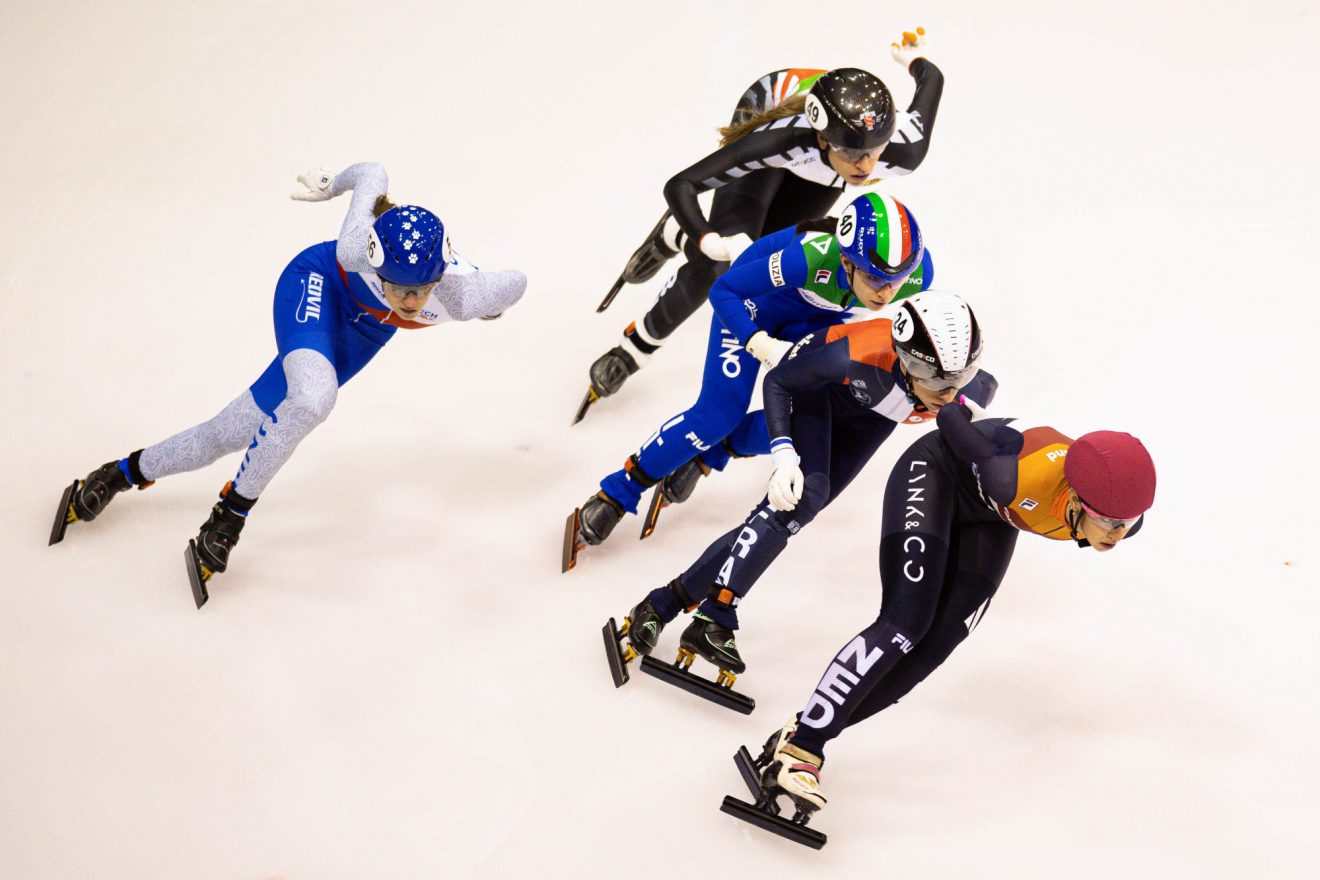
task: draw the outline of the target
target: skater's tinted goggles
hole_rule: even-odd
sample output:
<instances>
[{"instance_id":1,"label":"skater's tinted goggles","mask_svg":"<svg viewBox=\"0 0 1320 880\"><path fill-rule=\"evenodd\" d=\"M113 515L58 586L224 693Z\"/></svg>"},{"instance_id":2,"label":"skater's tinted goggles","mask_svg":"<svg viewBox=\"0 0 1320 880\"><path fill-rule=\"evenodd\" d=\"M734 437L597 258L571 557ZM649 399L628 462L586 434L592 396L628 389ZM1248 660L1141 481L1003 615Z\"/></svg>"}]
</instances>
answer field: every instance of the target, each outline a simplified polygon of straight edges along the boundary
<instances>
[{"instance_id":1,"label":"skater's tinted goggles","mask_svg":"<svg viewBox=\"0 0 1320 880\"><path fill-rule=\"evenodd\" d=\"M866 158L877 159L887 146L887 143L867 149L842 147L828 142L829 149L845 162L855 164Z\"/></svg>"},{"instance_id":2,"label":"skater's tinted goggles","mask_svg":"<svg viewBox=\"0 0 1320 880\"><path fill-rule=\"evenodd\" d=\"M1104 516L1095 510L1079 497L1079 501L1084 512L1098 525L1107 530L1113 530L1121 528L1131 528L1140 519L1140 515L1131 518L1121 519Z\"/></svg>"},{"instance_id":3,"label":"skater's tinted goggles","mask_svg":"<svg viewBox=\"0 0 1320 880\"><path fill-rule=\"evenodd\" d=\"M913 382L933 391L942 391L963 387L972 381L979 372L979 357L975 358L964 369L954 372L943 370L921 359L908 356L900 358Z\"/></svg>"}]
</instances>

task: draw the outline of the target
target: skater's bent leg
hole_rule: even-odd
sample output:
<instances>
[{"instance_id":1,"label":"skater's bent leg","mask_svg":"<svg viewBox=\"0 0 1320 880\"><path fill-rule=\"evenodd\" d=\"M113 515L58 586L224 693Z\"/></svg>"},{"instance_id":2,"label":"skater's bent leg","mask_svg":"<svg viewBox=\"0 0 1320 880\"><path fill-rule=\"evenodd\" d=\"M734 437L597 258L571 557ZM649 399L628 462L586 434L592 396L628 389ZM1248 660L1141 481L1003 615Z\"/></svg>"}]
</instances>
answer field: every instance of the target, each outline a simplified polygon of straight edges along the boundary
<instances>
[{"instance_id":1,"label":"skater's bent leg","mask_svg":"<svg viewBox=\"0 0 1320 880\"><path fill-rule=\"evenodd\" d=\"M792 433L804 475L803 495L792 511L775 511L766 498L753 510L721 561L714 580L701 585L708 593L700 608L701 612L730 630L738 629L736 607L784 549L790 537L805 528L825 506L831 497L829 468L832 439L832 406L827 395L815 394L793 398Z\"/></svg>"},{"instance_id":2,"label":"skater's bent leg","mask_svg":"<svg viewBox=\"0 0 1320 880\"><path fill-rule=\"evenodd\" d=\"M902 659L917 646L932 628L945 595L946 573L951 569L953 520L958 504L957 489L952 480L931 464L930 446L920 440L899 459L886 484L879 563L884 595L878 619L844 645L825 671L800 716L794 743L815 754L824 755L824 746L847 726L850 718Z\"/></svg>"},{"instance_id":3,"label":"skater's bent leg","mask_svg":"<svg viewBox=\"0 0 1320 880\"><path fill-rule=\"evenodd\" d=\"M711 285L728 267L728 263L711 261L700 249L698 241L688 239L683 247L687 260L661 292L654 305L637 324L651 343L658 343L666 339L706 301ZM709 214L709 223L720 235L729 236L742 233L753 239L759 238L765 230L765 219L777 192L790 173L784 169L759 169L715 190Z\"/></svg>"},{"instance_id":4,"label":"skater's bent leg","mask_svg":"<svg viewBox=\"0 0 1320 880\"><path fill-rule=\"evenodd\" d=\"M201 468L228 454L236 452L246 447L266 416L257 405L250 391L245 391L213 418L142 450L138 460L141 476L147 481Z\"/></svg>"},{"instance_id":5,"label":"skater's bent leg","mask_svg":"<svg viewBox=\"0 0 1320 880\"><path fill-rule=\"evenodd\" d=\"M696 456L719 444L742 421L755 387L759 363L745 352L717 319L712 319L701 392L693 406L664 423L629 460L625 467L601 480L600 488L625 510L635 513L641 497L645 490Z\"/></svg>"},{"instance_id":6,"label":"skater's bent leg","mask_svg":"<svg viewBox=\"0 0 1320 880\"><path fill-rule=\"evenodd\" d=\"M309 349L297 349L284 356L282 365L287 385L286 397L274 409L273 414L262 422L252 437L248 451L233 482L233 490L244 498L255 500L305 437L331 413L337 398L338 382L334 366L319 352Z\"/></svg>"},{"instance_id":7,"label":"skater's bent leg","mask_svg":"<svg viewBox=\"0 0 1320 880\"><path fill-rule=\"evenodd\" d=\"M920 643L875 690L856 706L847 720L847 726L855 725L898 701L944 662L982 621L1004 576L1015 545L1016 531L1004 524L995 522L962 527L956 531L954 558L956 568L950 574L932 625Z\"/></svg>"},{"instance_id":8,"label":"skater's bent leg","mask_svg":"<svg viewBox=\"0 0 1320 880\"><path fill-rule=\"evenodd\" d=\"M684 579L692 591L704 589L706 598L699 607L701 612L730 630L738 629L737 606L786 547L789 539L812 521L824 504L828 494L828 481L820 474L808 474L805 479L802 499L793 511L775 511L766 499L755 509L725 548L718 561L713 580L698 581L696 571L691 580Z\"/></svg>"}]
</instances>

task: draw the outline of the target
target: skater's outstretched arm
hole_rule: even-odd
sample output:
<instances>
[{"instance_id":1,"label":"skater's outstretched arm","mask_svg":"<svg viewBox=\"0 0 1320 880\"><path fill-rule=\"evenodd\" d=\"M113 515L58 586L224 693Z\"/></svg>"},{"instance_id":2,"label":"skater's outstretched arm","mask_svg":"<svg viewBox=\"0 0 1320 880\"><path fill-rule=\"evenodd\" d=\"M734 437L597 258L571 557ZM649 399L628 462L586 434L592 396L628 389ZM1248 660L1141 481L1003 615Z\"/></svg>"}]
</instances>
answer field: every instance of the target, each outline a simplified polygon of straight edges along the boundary
<instances>
[{"instance_id":1,"label":"skater's outstretched arm","mask_svg":"<svg viewBox=\"0 0 1320 880\"><path fill-rule=\"evenodd\" d=\"M374 208L378 199L388 192L388 176L383 164L362 162L351 165L336 175L323 168L304 173L297 178L307 190L294 193L291 197L299 201L325 201L352 190L353 196L338 238L336 257L341 266L348 272L368 272L372 269L367 260L367 244L369 233L375 218Z\"/></svg>"},{"instance_id":2,"label":"skater's outstretched arm","mask_svg":"<svg viewBox=\"0 0 1320 880\"><path fill-rule=\"evenodd\" d=\"M873 173L878 177L885 178L909 174L920 165L928 151L944 83L943 74L936 65L921 55L910 62L909 71L915 80L915 91L913 99L905 113L899 115L896 129L893 137L878 159Z\"/></svg>"},{"instance_id":3,"label":"skater's outstretched arm","mask_svg":"<svg viewBox=\"0 0 1320 880\"><path fill-rule=\"evenodd\" d=\"M816 148L815 133L801 115L780 121L775 128L758 129L725 146L680 172L668 181L664 189L664 196L671 211L685 233L698 243L707 234L721 234L706 219L697 200L699 194L724 185L755 169L765 167L780 167Z\"/></svg>"},{"instance_id":4,"label":"skater's outstretched arm","mask_svg":"<svg viewBox=\"0 0 1320 880\"><path fill-rule=\"evenodd\" d=\"M525 274L517 270L483 271L470 266L460 257L454 255L453 265L439 281L434 294L451 318L457 321L496 317L519 301L525 291L527 282Z\"/></svg>"}]
</instances>

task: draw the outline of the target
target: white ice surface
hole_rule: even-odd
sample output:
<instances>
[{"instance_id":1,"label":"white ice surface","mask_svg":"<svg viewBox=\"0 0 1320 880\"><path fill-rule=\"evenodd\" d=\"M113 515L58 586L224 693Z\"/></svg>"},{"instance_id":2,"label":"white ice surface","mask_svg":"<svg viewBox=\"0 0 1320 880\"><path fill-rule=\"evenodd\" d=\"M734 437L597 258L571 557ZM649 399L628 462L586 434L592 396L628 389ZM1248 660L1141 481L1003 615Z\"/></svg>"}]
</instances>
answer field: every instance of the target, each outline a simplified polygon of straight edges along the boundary
<instances>
[{"instance_id":1,"label":"white ice surface","mask_svg":"<svg viewBox=\"0 0 1320 880\"><path fill-rule=\"evenodd\" d=\"M0 411L7 478L0 514L0 879L134 878L841 877L1320 877L1319 741L1314 412L1318 12L1308 2L1222 3L679 3L242 3L8 3L0 8L0 280ZM1116 427L1142 436L1159 462L1159 496L1142 536L1108 556L1025 538L993 608L973 637L906 701L839 738L825 770L827 848L813 853L718 813L720 798L743 790L730 758L800 708L832 653L875 615L877 514L887 467L915 434L903 427L851 490L790 547L746 603L740 636L757 713L743 718L641 676L616 692L606 670L598 631L744 515L762 491L765 462L737 462L639 544L634 519L566 576L557 571L561 522L602 475L694 396L707 316L695 318L641 375L570 430L588 365L646 305L661 279L597 317L592 309L662 207L662 182L713 147L713 129L751 79L778 66L868 66L907 103L912 83L888 57L888 41L921 23L948 81L929 158L918 172L887 187L916 210L938 262L937 286L966 294L982 318L1002 392L996 409L1074 432ZM334 236L346 204L306 205L287 199L302 169L384 161L396 195L439 211L463 254L482 266L525 269L532 286L504 320L402 334L341 394L337 409L271 485L204 612L193 610L180 555L235 460L118 499L103 519L44 546L60 488L95 466L213 414L271 358L270 295L277 273L302 246Z\"/></svg>"}]
</instances>

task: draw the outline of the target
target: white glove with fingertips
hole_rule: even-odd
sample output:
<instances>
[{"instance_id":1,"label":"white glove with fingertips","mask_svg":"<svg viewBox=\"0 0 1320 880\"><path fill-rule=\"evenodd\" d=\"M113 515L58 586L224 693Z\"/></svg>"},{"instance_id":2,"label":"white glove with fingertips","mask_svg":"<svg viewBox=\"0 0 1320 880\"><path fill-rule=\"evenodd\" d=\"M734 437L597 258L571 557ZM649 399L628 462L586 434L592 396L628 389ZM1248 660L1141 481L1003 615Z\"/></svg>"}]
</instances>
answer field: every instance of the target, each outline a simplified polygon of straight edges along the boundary
<instances>
[{"instance_id":1,"label":"white glove with fingertips","mask_svg":"<svg viewBox=\"0 0 1320 880\"><path fill-rule=\"evenodd\" d=\"M770 477L767 492L770 503L774 510L784 512L793 510L801 499L804 485L804 476L800 466L800 458L792 447L776 450L771 457L775 467Z\"/></svg>"},{"instance_id":2,"label":"white glove with fingertips","mask_svg":"<svg viewBox=\"0 0 1320 880\"><path fill-rule=\"evenodd\" d=\"M895 61L901 65L906 71L915 59L926 57L926 44L924 27L917 27L915 33L903 32L901 44L896 42L891 44L891 53Z\"/></svg>"},{"instance_id":3,"label":"white glove with fingertips","mask_svg":"<svg viewBox=\"0 0 1320 880\"><path fill-rule=\"evenodd\" d=\"M732 262L753 243L750 237L743 233L725 237L715 233L707 233L699 240L699 249L710 259L717 262Z\"/></svg>"},{"instance_id":4,"label":"white glove with fingertips","mask_svg":"<svg viewBox=\"0 0 1320 880\"><path fill-rule=\"evenodd\" d=\"M763 330L758 330L747 342L745 346L746 351L767 367L773 369L792 348L792 343L773 337Z\"/></svg>"},{"instance_id":5,"label":"white glove with fingertips","mask_svg":"<svg viewBox=\"0 0 1320 880\"><path fill-rule=\"evenodd\" d=\"M332 189L335 173L323 167L302 173L297 179L307 190L290 194L293 200L309 202L317 202L329 200L336 196Z\"/></svg>"}]
</instances>

